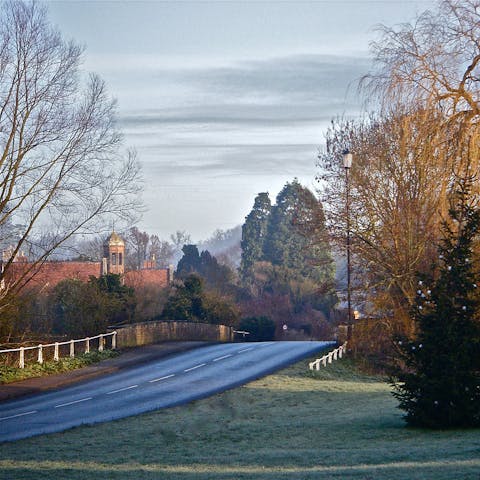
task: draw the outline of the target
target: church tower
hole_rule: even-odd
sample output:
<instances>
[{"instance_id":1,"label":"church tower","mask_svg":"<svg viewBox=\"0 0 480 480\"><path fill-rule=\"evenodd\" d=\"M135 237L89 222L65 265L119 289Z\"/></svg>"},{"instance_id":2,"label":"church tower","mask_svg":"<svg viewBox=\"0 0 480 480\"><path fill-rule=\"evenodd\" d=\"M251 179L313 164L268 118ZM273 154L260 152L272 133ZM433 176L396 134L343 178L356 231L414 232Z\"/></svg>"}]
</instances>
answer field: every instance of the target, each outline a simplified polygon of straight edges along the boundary
<instances>
[{"instance_id":1,"label":"church tower","mask_svg":"<svg viewBox=\"0 0 480 480\"><path fill-rule=\"evenodd\" d=\"M109 273L123 275L124 273L125 251L125 242L114 230L109 237L105 241L103 246L104 250L104 257L102 260L102 275Z\"/></svg>"}]
</instances>

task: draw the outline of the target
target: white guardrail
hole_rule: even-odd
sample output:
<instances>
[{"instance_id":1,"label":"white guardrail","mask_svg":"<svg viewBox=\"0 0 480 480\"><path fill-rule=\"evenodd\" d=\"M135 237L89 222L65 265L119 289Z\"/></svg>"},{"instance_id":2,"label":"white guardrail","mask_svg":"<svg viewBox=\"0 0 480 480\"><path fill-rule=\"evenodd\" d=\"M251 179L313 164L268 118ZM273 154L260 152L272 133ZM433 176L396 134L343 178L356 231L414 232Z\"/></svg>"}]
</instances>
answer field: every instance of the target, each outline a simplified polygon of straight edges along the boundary
<instances>
[{"instance_id":1,"label":"white guardrail","mask_svg":"<svg viewBox=\"0 0 480 480\"><path fill-rule=\"evenodd\" d=\"M28 351L38 349L37 363L43 364L44 360L44 349L50 347L54 347L54 353L53 357L54 361L59 361L60 357L60 346L65 345L69 345L69 358L75 358L75 344L78 343L85 342L85 346L84 353L90 353L90 341L98 339L98 351L103 351L105 347L105 338L111 336L111 349L116 350L116 338L117 332L115 331L110 333L102 334L96 336L62 342L58 342L47 344L41 344L37 346L25 347L21 347L13 349L6 349L0 350L0 354L6 353L19 352L19 368L25 368L25 352Z\"/></svg>"},{"instance_id":2,"label":"white guardrail","mask_svg":"<svg viewBox=\"0 0 480 480\"><path fill-rule=\"evenodd\" d=\"M335 360L340 359L347 351L347 341L344 344L332 351L320 358L314 361L309 363L309 370L320 370L320 363L326 368L328 362L330 364Z\"/></svg>"}]
</instances>

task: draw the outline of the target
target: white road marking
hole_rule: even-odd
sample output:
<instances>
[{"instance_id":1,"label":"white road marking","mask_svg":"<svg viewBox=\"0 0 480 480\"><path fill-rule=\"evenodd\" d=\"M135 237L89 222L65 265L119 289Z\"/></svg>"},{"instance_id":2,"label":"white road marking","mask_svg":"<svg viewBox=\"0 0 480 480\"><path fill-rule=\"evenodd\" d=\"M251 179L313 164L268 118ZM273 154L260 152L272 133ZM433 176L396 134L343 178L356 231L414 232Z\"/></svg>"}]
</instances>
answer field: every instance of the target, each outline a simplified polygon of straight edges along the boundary
<instances>
[{"instance_id":1,"label":"white road marking","mask_svg":"<svg viewBox=\"0 0 480 480\"><path fill-rule=\"evenodd\" d=\"M229 354L213 359L213 362L215 362L228 358L232 356L232 354Z\"/></svg>"},{"instance_id":2,"label":"white road marking","mask_svg":"<svg viewBox=\"0 0 480 480\"><path fill-rule=\"evenodd\" d=\"M166 376L154 379L149 381L149 383L154 383L160 381L165 380L167 379L175 376L175 374L171 374Z\"/></svg>"},{"instance_id":3,"label":"white road marking","mask_svg":"<svg viewBox=\"0 0 480 480\"><path fill-rule=\"evenodd\" d=\"M184 372L189 372L196 369L200 368L206 365L207 364L204 363L200 364L190 368L184 370Z\"/></svg>"},{"instance_id":4,"label":"white road marking","mask_svg":"<svg viewBox=\"0 0 480 480\"><path fill-rule=\"evenodd\" d=\"M92 399L92 397L89 397L85 398L78 400L62 404L57 405L53 408L58 408L67 406L83 402L87 401Z\"/></svg>"},{"instance_id":5,"label":"white road marking","mask_svg":"<svg viewBox=\"0 0 480 480\"><path fill-rule=\"evenodd\" d=\"M37 410L33 410L35 411L31 411L14 415L9 416L5 417L0 417L0 421L6 420L19 417L33 414L37 413Z\"/></svg>"},{"instance_id":6,"label":"white road marking","mask_svg":"<svg viewBox=\"0 0 480 480\"><path fill-rule=\"evenodd\" d=\"M242 353L248 351L253 350L253 347L249 347L251 348L244 349L237 352L238 353Z\"/></svg>"},{"instance_id":7,"label":"white road marking","mask_svg":"<svg viewBox=\"0 0 480 480\"><path fill-rule=\"evenodd\" d=\"M139 385L133 385L131 386L130 386L116 390L107 393L105 394L109 395L121 392L135 388L139 387L137 386Z\"/></svg>"}]
</instances>

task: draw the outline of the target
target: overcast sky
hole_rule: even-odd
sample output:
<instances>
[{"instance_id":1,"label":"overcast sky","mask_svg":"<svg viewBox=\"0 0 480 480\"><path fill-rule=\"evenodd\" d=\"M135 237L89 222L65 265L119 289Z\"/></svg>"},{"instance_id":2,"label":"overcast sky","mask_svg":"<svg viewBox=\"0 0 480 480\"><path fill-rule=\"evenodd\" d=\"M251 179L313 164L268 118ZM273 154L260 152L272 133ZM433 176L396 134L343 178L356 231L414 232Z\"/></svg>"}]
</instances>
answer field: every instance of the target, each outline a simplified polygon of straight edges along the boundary
<instances>
[{"instance_id":1,"label":"overcast sky","mask_svg":"<svg viewBox=\"0 0 480 480\"><path fill-rule=\"evenodd\" d=\"M53 21L66 36L85 46L85 69L100 74L106 81L110 92L118 101L119 125L125 136L125 144L137 150L146 182L143 197L148 209L139 227L164 239L177 230L187 230L196 241L206 238L217 228L228 229L242 223L259 191L268 191L273 201L284 183L296 177L306 186L315 189L316 155L324 140L324 130L333 116L357 116L361 107L356 92L356 81L370 69L368 45L375 37L374 27L380 23L392 25L411 20L417 14L434 5L431 0L403 1L388 0L246 1L50 1L46 1Z\"/></svg>"}]
</instances>

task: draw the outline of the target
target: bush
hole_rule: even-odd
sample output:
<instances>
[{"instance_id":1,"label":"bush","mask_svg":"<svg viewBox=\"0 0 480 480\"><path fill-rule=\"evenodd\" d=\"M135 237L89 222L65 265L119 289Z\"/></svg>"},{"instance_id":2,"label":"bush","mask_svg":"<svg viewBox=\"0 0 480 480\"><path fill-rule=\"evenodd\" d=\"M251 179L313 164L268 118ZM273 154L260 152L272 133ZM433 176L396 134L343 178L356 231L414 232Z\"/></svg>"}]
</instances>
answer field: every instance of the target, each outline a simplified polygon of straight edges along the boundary
<instances>
[{"instance_id":1,"label":"bush","mask_svg":"<svg viewBox=\"0 0 480 480\"><path fill-rule=\"evenodd\" d=\"M249 332L249 335L245 338L249 341L268 341L274 339L275 331L275 323L270 318L263 316L258 317L249 317L242 319L239 325L239 330Z\"/></svg>"}]
</instances>

